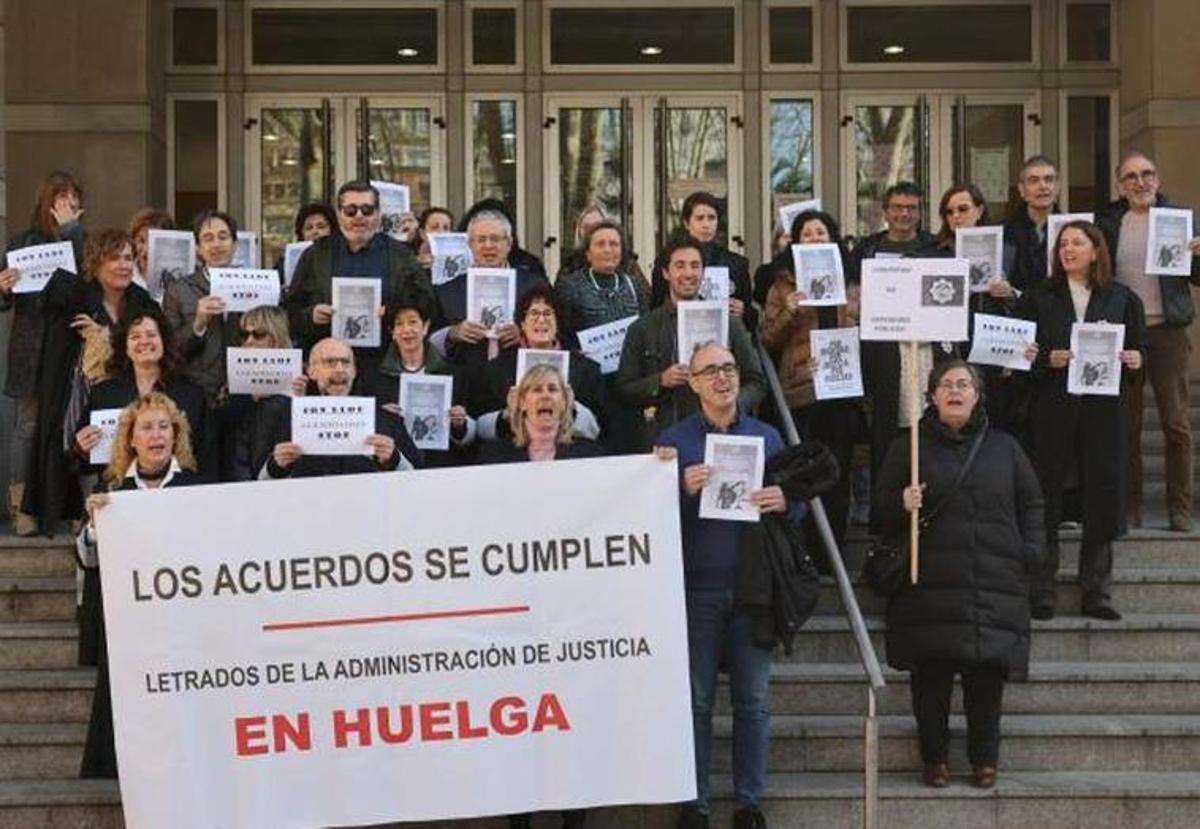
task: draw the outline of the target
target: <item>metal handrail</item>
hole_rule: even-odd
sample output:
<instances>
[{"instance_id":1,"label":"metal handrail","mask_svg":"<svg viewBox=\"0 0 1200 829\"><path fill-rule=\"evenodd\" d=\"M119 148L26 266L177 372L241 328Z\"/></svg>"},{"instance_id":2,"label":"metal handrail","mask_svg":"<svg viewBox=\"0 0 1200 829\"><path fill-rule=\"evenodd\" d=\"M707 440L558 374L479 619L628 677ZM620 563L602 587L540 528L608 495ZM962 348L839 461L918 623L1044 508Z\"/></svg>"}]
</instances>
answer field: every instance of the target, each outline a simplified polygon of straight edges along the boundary
<instances>
[{"instance_id":1,"label":"metal handrail","mask_svg":"<svg viewBox=\"0 0 1200 829\"><path fill-rule=\"evenodd\" d=\"M829 561L868 682L867 697L867 712L864 718L864 796L863 823L864 829L876 829L878 822L878 743L877 692L886 685L877 655L868 635L865 622L821 499L817 496L808 502L828 554ZM788 445L799 445L801 440L785 398L775 365L760 338L756 344L762 368L772 393Z\"/></svg>"}]
</instances>

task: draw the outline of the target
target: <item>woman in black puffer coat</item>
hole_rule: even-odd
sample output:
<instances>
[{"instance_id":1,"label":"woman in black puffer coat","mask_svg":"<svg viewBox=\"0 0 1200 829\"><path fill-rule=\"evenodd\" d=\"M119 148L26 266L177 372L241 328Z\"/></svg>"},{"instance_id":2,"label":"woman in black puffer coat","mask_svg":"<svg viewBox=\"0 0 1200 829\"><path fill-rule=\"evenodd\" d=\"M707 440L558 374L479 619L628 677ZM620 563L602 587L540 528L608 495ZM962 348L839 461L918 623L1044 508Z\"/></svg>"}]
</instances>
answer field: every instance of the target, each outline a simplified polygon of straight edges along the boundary
<instances>
[{"instance_id":1,"label":"woman in black puffer coat","mask_svg":"<svg viewBox=\"0 0 1200 829\"><path fill-rule=\"evenodd\" d=\"M1016 440L1006 433L989 429L981 401L983 383L974 368L959 360L936 365L929 378L928 395L932 404L920 423L919 487L910 486L908 437L898 438L889 448L876 486L874 506L886 536L907 537L910 510L936 510L936 515L920 537L918 585L906 584L890 598L887 610L886 652L889 665L911 672L911 690L927 784L939 788L950 781L947 763L949 701L955 673L962 674L968 730L968 754L978 787L993 786L998 762L1000 710L1004 680L1027 677L1030 648L1029 579L1040 557L1043 537L1043 499L1034 469ZM981 444L959 487L953 485L977 438Z\"/></svg>"}]
</instances>

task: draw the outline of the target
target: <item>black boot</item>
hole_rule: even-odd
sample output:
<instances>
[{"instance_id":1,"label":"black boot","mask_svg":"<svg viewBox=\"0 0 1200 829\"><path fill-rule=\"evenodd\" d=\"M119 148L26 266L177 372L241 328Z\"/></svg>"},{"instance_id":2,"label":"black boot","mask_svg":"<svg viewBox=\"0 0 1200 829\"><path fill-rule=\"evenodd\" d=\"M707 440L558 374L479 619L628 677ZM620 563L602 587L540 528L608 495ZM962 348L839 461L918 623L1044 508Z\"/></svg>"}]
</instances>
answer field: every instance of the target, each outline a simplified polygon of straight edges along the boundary
<instances>
[{"instance_id":1,"label":"black boot","mask_svg":"<svg viewBox=\"0 0 1200 829\"><path fill-rule=\"evenodd\" d=\"M747 806L739 809L735 812L733 824L735 829L766 829L767 825L765 817L759 809L755 806Z\"/></svg>"},{"instance_id":2,"label":"black boot","mask_svg":"<svg viewBox=\"0 0 1200 829\"><path fill-rule=\"evenodd\" d=\"M709 816L701 811L693 804L685 804L681 810L677 822L677 829L708 829L709 825Z\"/></svg>"}]
</instances>

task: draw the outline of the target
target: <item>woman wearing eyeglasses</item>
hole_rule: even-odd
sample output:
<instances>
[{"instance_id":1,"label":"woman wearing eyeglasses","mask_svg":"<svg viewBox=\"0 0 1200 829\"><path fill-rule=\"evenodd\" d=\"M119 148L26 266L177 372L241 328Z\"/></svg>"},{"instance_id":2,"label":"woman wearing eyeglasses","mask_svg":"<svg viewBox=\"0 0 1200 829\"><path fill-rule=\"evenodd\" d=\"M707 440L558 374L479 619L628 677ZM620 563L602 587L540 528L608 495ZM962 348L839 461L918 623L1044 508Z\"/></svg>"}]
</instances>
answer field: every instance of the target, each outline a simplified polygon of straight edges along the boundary
<instances>
[{"instance_id":1,"label":"woman wearing eyeglasses","mask_svg":"<svg viewBox=\"0 0 1200 829\"><path fill-rule=\"evenodd\" d=\"M1035 470L1014 437L989 427L981 402L982 380L972 366L957 360L937 365L930 374L927 390L930 405L920 423L919 486L910 485L908 437L894 440L881 467L875 488L874 511L885 537L907 539L911 512L926 523L919 538L917 584L906 581L887 603L886 659L892 667L911 672L911 690L926 784L937 789L950 783L951 771L947 763L950 698L956 672L962 676L967 727L967 751L976 787L989 788L995 784L999 759L1001 702L1004 682L1027 677L1030 646L1029 579L1040 558L1043 535L1043 501Z\"/></svg>"}]
</instances>

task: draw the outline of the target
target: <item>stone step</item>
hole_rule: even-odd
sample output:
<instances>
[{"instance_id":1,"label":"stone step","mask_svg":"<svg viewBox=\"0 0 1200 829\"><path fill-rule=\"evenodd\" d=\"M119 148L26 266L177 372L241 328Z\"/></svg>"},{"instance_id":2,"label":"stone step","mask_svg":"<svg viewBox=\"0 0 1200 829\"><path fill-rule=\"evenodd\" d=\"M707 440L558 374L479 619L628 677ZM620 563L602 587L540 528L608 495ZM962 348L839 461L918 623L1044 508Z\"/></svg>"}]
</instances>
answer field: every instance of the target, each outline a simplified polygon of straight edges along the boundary
<instances>
[{"instance_id":1,"label":"stone step","mask_svg":"<svg viewBox=\"0 0 1200 829\"><path fill-rule=\"evenodd\" d=\"M75 619L76 597L76 582L74 577L17 577L13 578L0 578L0 622L39 621L68 621Z\"/></svg>"},{"instance_id":2,"label":"stone step","mask_svg":"<svg viewBox=\"0 0 1200 829\"><path fill-rule=\"evenodd\" d=\"M19 538L9 535L0 535L0 579L25 576L42 577L64 577L73 576L76 568L74 548L60 539L30 538Z\"/></svg>"},{"instance_id":3,"label":"stone step","mask_svg":"<svg viewBox=\"0 0 1200 829\"><path fill-rule=\"evenodd\" d=\"M1196 714L1200 695L1200 665L1193 663L1068 663L1031 663L1028 681L1007 683L1004 692L1005 714ZM858 663L815 663L779 662L772 666L771 710L777 714L862 716L867 711L866 676ZM908 673L884 667L886 686L877 693L877 709L880 714L908 715L912 712ZM718 713L730 712L727 683L717 695ZM952 700L953 712L962 713L961 689L956 685Z\"/></svg>"},{"instance_id":4,"label":"stone step","mask_svg":"<svg viewBox=\"0 0 1200 829\"><path fill-rule=\"evenodd\" d=\"M78 650L78 629L74 622L12 622L0 624L0 669L68 668L77 664Z\"/></svg>"},{"instance_id":5,"label":"stone step","mask_svg":"<svg viewBox=\"0 0 1200 829\"><path fill-rule=\"evenodd\" d=\"M1127 614L1120 622L1104 622L1072 615L1062 615L1053 620L1033 623L1032 660L1047 662L1172 662L1200 660L1200 616L1192 614ZM859 657L845 616L839 615L813 615L795 641L793 655L782 659L798 662L859 662ZM883 641L884 622L880 617L868 616L867 626L881 661L885 656Z\"/></svg>"},{"instance_id":6,"label":"stone step","mask_svg":"<svg viewBox=\"0 0 1200 829\"><path fill-rule=\"evenodd\" d=\"M92 692L96 673L94 668L73 668L57 670L0 670L0 723L26 723L49 722L72 723L86 722L90 716Z\"/></svg>"},{"instance_id":7,"label":"stone step","mask_svg":"<svg viewBox=\"0 0 1200 829\"><path fill-rule=\"evenodd\" d=\"M1019 715L1006 713L1002 720L1001 766L1006 770L1043 771L1066 769L1079 771L1200 772L1200 715ZM860 716L772 716L769 769L773 772L853 771L863 769L863 723ZM881 771L919 771L922 766L913 716L879 716L879 764ZM730 770L732 717L722 717L714 720L715 744L713 756L714 770ZM953 715L950 722L952 768L968 769L965 718Z\"/></svg>"},{"instance_id":8,"label":"stone step","mask_svg":"<svg viewBox=\"0 0 1200 829\"><path fill-rule=\"evenodd\" d=\"M0 723L0 779L7 780L25 779L32 780L67 777L78 774L87 727L84 723L55 723Z\"/></svg>"}]
</instances>

